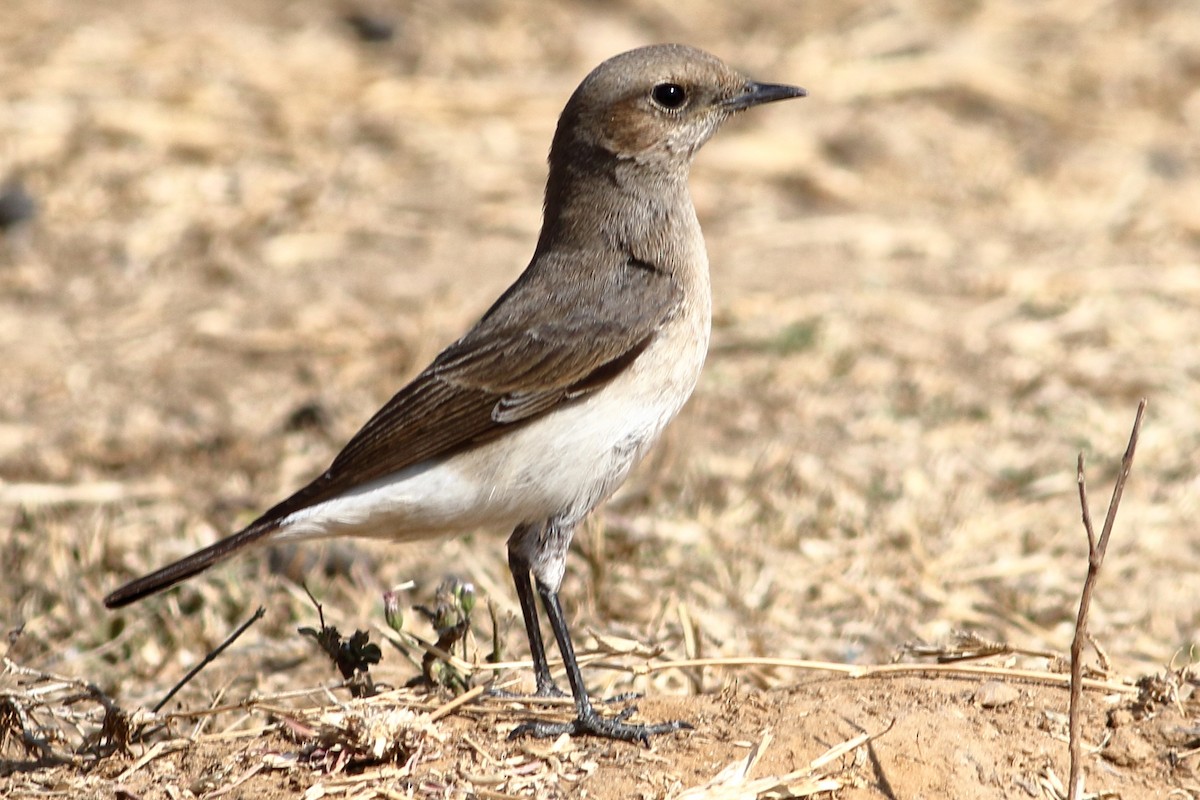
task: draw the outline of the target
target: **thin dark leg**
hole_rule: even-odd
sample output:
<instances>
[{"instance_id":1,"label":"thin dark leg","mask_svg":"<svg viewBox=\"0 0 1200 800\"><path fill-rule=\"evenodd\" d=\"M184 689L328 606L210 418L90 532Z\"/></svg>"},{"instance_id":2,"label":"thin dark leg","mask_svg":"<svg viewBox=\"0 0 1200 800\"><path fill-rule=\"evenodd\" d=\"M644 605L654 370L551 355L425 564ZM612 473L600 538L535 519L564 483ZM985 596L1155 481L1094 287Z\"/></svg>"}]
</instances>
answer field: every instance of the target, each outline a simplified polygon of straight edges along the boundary
<instances>
[{"instance_id":1,"label":"thin dark leg","mask_svg":"<svg viewBox=\"0 0 1200 800\"><path fill-rule=\"evenodd\" d=\"M614 718L603 718L597 714L587 694L557 592L548 589L539 583L537 588L563 658L577 711L576 719L569 723L532 722L521 725L512 732L511 737L527 735L543 738L556 737L564 733L572 735L589 735L641 743L648 746L650 737L693 727L683 720L651 725L630 724L624 721L635 709L631 706Z\"/></svg>"},{"instance_id":2,"label":"thin dark leg","mask_svg":"<svg viewBox=\"0 0 1200 800\"><path fill-rule=\"evenodd\" d=\"M596 715L589 698L577 660L557 592L546 591L539 585L538 590L541 597L567 671L568 682L571 688L579 718L592 717Z\"/></svg>"},{"instance_id":3,"label":"thin dark leg","mask_svg":"<svg viewBox=\"0 0 1200 800\"><path fill-rule=\"evenodd\" d=\"M531 652L537 689L535 695L539 697L566 697L567 693L556 685L551 675L539 623L535 597L530 574L529 563L510 546L508 553L509 564L520 604Z\"/></svg>"}]
</instances>

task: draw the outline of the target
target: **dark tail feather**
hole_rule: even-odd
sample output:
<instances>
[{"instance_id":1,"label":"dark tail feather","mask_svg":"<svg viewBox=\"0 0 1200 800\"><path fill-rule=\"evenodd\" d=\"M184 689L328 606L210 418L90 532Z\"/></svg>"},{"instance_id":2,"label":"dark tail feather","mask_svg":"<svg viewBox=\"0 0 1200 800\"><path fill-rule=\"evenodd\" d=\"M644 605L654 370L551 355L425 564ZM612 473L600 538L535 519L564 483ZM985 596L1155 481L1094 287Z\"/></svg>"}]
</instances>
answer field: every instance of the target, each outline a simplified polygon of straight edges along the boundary
<instances>
[{"instance_id":1,"label":"dark tail feather","mask_svg":"<svg viewBox=\"0 0 1200 800\"><path fill-rule=\"evenodd\" d=\"M111 609L121 607L168 588L189 578L226 559L242 548L257 541L278 528L275 522L256 524L225 538L176 562L130 582L110 593L104 600L105 606Z\"/></svg>"}]
</instances>

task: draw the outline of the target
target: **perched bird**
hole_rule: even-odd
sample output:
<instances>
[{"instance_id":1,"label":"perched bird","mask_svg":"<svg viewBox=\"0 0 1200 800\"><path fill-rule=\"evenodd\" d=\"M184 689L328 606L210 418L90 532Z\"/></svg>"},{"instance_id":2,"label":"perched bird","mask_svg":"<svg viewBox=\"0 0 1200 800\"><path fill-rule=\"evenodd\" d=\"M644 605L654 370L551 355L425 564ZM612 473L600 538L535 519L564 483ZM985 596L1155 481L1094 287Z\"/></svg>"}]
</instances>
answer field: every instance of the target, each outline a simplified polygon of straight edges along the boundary
<instances>
[{"instance_id":1,"label":"perched bird","mask_svg":"<svg viewBox=\"0 0 1200 800\"><path fill-rule=\"evenodd\" d=\"M682 45L656 45L633 50L604 61L585 78L565 105L551 146L542 230L529 266L465 335L447 348L364 425L322 474L239 532L116 590L104 602L118 608L190 577L246 547L289 540L355 535L409 541L491 527L511 529L507 555L524 618L539 696L565 696L551 678L535 600L535 586L565 664L577 715L571 723L526 723L514 733L552 737L565 732L644 742L651 736L690 726L679 721L645 726L598 715L586 693L558 595L570 540L577 525L619 486L691 395L705 359L710 334L711 298L706 250L686 181L694 155L728 117L755 105L806 95L802 88L751 81L706 52Z\"/></svg>"}]
</instances>

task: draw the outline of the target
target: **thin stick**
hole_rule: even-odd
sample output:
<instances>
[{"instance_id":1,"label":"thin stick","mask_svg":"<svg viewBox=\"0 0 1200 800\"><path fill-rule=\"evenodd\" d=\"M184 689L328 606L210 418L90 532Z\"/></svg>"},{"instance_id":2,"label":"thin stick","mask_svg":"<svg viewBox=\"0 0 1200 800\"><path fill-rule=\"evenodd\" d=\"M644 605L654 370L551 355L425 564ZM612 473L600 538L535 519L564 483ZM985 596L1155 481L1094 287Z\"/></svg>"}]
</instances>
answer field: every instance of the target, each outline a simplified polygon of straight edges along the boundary
<instances>
[{"instance_id":1,"label":"thin stick","mask_svg":"<svg viewBox=\"0 0 1200 800\"><path fill-rule=\"evenodd\" d=\"M1070 676L1058 673L974 664L913 664L857 665L797 659L769 657L712 657L706 658L660 661L629 666L604 662L594 662L591 667L624 671L636 675L647 674L672 669L686 669L700 667L741 667L754 666L819 671L838 673L850 679L885 678L900 675L990 676L1010 678L1048 686L1065 687L1070 684ZM1132 685L1088 678L1082 681L1083 688L1096 691L1136 695L1140 689Z\"/></svg>"},{"instance_id":2,"label":"thin stick","mask_svg":"<svg viewBox=\"0 0 1200 800\"><path fill-rule=\"evenodd\" d=\"M1087 621L1092 596L1104 558L1126 481L1130 473L1147 401L1143 398L1139 404L1129 441L1123 457L1102 531L1097 542L1089 510L1084 473L1084 454L1080 453L1077 463L1077 478L1083 523L1088 539L1088 567L1081 596L1075 631L1070 650L1071 670L1069 709L1069 747L1070 761L1068 791L1068 800L1077 800L1082 757L1081 751L1080 710L1082 698L1082 650L1088 638Z\"/></svg>"},{"instance_id":3,"label":"thin stick","mask_svg":"<svg viewBox=\"0 0 1200 800\"><path fill-rule=\"evenodd\" d=\"M252 625L264 616L266 607L260 606L251 618L241 625L217 647L208 654L179 681L151 710L156 713L162 709L171 698L203 669L214 660Z\"/></svg>"},{"instance_id":4,"label":"thin stick","mask_svg":"<svg viewBox=\"0 0 1200 800\"><path fill-rule=\"evenodd\" d=\"M468 703L485 693L487 687L483 686L477 686L438 708L430 714L429 720L434 721L447 715L457 708Z\"/></svg>"}]
</instances>

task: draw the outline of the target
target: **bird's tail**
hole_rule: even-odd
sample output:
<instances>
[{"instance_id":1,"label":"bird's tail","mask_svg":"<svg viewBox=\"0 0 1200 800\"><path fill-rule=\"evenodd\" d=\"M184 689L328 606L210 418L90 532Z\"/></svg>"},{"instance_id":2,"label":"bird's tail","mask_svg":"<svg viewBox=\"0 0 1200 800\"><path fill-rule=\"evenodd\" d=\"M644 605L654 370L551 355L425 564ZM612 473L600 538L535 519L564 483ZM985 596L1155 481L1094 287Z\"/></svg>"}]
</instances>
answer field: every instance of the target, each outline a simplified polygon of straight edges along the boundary
<instances>
[{"instance_id":1,"label":"bird's tail","mask_svg":"<svg viewBox=\"0 0 1200 800\"><path fill-rule=\"evenodd\" d=\"M189 578L226 559L242 548L255 543L279 527L276 521L254 524L182 559L128 583L111 592L104 600L105 606L111 609L121 607L168 588Z\"/></svg>"}]
</instances>

